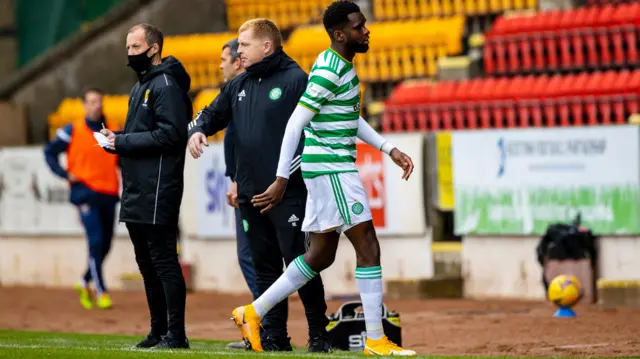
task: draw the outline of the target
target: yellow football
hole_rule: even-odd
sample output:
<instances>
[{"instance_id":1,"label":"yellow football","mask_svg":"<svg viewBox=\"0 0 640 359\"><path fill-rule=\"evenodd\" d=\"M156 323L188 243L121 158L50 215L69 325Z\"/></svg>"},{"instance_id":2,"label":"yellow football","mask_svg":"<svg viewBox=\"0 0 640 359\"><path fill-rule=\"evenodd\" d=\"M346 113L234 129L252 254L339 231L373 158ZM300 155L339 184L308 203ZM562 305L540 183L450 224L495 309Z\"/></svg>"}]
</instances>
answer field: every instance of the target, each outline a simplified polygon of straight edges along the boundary
<instances>
[{"instance_id":1,"label":"yellow football","mask_svg":"<svg viewBox=\"0 0 640 359\"><path fill-rule=\"evenodd\" d=\"M559 275L554 278L549 285L548 292L548 300L560 307L565 307L570 308L576 305L583 295L583 290L581 284L575 276L571 275Z\"/></svg>"}]
</instances>

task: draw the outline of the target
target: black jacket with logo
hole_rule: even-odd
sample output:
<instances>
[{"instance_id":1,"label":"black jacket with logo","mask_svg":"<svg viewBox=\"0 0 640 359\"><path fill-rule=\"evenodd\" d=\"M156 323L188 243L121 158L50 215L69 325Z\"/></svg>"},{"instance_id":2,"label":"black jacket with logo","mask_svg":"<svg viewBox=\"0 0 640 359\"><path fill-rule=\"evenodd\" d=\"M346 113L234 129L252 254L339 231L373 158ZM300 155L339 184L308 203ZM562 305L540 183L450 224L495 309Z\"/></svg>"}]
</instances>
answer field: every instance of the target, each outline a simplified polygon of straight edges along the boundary
<instances>
[{"instance_id":1,"label":"black jacket with logo","mask_svg":"<svg viewBox=\"0 0 640 359\"><path fill-rule=\"evenodd\" d=\"M229 133L233 141L236 165L235 178L238 184L238 201L243 202L249 201L255 194L263 193L275 179L283 137L287 123L307 85L307 74L280 48L273 54L247 68L245 73L239 75L223 86L220 93L210 105L201 110L189 126L189 137L197 131L209 136L223 129L233 120L233 132ZM306 196L306 190L301 174L300 165L303 141L301 141L292 162L291 173L284 198Z\"/></svg>"},{"instance_id":2,"label":"black jacket with logo","mask_svg":"<svg viewBox=\"0 0 640 359\"><path fill-rule=\"evenodd\" d=\"M159 66L154 66L142 76L131 92L127 117L123 131L117 134L115 140L115 151L119 156L123 185L121 200L120 221L152 224L177 225L184 186L184 171L187 137L187 126L193 115L192 105L188 93L190 86L190 77L180 62L172 57L166 57Z\"/></svg>"}]
</instances>

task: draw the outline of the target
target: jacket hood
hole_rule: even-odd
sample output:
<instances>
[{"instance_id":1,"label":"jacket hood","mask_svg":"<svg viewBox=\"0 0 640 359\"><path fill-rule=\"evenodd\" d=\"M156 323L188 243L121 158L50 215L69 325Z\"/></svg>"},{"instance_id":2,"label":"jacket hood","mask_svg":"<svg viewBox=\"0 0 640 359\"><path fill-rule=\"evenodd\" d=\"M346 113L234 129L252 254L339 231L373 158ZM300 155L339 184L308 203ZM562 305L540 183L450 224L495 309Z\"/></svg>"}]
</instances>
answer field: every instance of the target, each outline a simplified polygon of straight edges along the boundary
<instances>
[{"instance_id":1,"label":"jacket hood","mask_svg":"<svg viewBox=\"0 0 640 359\"><path fill-rule=\"evenodd\" d=\"M247 74L252 77L266 77L276 72L292 68L299 68L298 64L286 54L281 46L276 49L274 53L266 57L262 60L246 68Z\"/></svg>"},{"instance_id":2,"label":"jacket hood","mask_svg":"<svg viewBox=\"0 0 640 359\"><path fill-rule=\"evenodd\" d=\"M163 61L160 65L154 66L145 74L142 77L140 81L142 83L150 81L155 77L164 74L171 75L183 91L188 92L190 89L191 78L184 67L179 60L172 56L169 56L161 60Z\"/></svg>"}]
</instances>

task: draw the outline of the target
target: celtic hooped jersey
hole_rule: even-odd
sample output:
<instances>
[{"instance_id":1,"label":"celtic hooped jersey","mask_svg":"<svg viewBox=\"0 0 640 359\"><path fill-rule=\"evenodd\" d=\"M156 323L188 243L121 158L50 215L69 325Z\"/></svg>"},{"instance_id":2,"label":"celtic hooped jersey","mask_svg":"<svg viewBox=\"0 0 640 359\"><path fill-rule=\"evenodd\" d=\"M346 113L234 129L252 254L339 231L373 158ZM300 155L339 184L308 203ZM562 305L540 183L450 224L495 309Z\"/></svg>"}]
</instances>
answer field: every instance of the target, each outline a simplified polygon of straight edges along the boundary
<instances>
[{"instance_id":1,"label":"celtic hooped jersey","mask_svg":"<svg viewBox=\"0 0 640 359\"><path fill-rule=\"evenodd\" d=\"M305 133L304 148L301 167L303 178L311 178L325 174L357 171L355 164L356 156L356 139L358 131L358 122L360 114L360 88L359 81L352 64L330 48L319 54L310 72L307 88L300 100L299 104L313 111L315 115L308 126L304 129Z\"/></svg>"}]
</instances>

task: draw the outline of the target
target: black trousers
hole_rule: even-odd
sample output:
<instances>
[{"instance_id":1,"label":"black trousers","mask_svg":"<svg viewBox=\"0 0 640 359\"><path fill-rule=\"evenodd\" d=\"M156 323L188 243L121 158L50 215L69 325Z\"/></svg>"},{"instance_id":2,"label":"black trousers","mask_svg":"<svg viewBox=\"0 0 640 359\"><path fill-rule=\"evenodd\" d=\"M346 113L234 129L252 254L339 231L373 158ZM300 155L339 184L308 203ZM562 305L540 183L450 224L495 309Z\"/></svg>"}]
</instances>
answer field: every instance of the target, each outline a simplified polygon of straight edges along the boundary
<instances>
[{"instance_id":1,"label":"black trousers","mask_svg":"<svg viewBox=\"0 0 640 359\"><path fill-rule=\"evenodd\" d=\"M143 277L145 290L151 319L151 334L155 336L165 335L169 331L178 338L185 336L185 318L186 286L178 258L177 247L178 226L144 224L138 223L126 223L127 228L134 247L136 259L140 272Z\"/></svg>"},{"instance_id":2,"label":"black trousers","mask_svg":"<svg viewBox=\"0 0 640 359\"><path fill-rule=\"evenodd\" d=\"M300 230L304 216L306 197L297 199L285 199L278 205L265 214L260 214L260 209L254 207L249 203L240 203L240 208L246 229L256 274L256 282L259 294L264 293L283 273L283 259L287 266L297 257L306 251L306 234ZM326 315L327 306L324 297L324 287L319 274L298 291L304 307L309 326L309 333L311 337L316 333L323 333L326 329L328 322ZM286 298L274 307L263 319L264 335L276 338L287 337L288 302Z\"/></svg>"}]
</instances>

